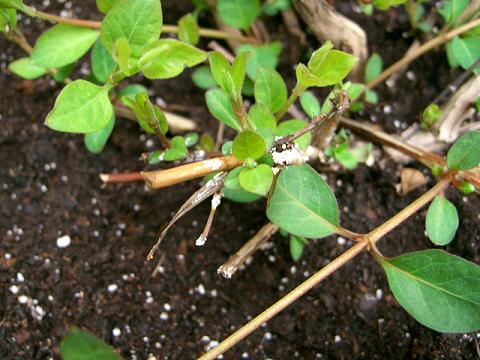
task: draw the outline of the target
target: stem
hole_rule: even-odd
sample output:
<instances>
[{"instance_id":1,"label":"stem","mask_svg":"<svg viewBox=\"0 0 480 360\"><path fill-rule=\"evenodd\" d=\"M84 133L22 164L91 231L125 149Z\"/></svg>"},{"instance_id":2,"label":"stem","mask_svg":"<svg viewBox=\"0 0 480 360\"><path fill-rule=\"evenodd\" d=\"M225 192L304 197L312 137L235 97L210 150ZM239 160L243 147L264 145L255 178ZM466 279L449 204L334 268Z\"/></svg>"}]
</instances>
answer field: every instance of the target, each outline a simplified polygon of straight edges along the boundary
<instances>
[{"instance_id":1,"label":"stem","mask_svg":"<svg viewBox=\"0 0 480 360\"><path fill-rule=\"evenodd\" d=\"M143 181L143 177L140 172L131 172L133 173L129 173L107 174L101 174L99 175L102 181L106 183L122 183L126 182Z\"/></svg>"},{"instance_id":2,"label":"stem","mask_svg":"<svg viewBox=\"0 0 480 360\"><path fill-rule=\"evenodd\" d=\"M76 26L96 29L100 29L102 23L98 21L85 20L79 19L67 18L39 11L33 8L28 8L32 11L32 15L45 20L56 23L68 24ZM239 41L249 43L255 43L255 39L251 37L246 37L242 35L237 35L214 29L204 28L199 28L199 35L202 37L218 39ZM162 25L162 32L176 34L179 32L179 26L171 25Z\"/></svg>"},{"instance_id":3,"label":"stem","mask_svg":"<svg viewBox=\"0 0 480 360\"><path fill-rule=\"evenodd\" d=\"M480 19L477 19L470 22L447 33L438 35L438 36L425 43L414 51L406 55L395 63L386 69L376 78L370 82L366 85L366 89L372 89L378 85L394 73L411 62L429 51L434 48L447 42L456 36L474 28L475 27L480 25Z\"/></svg>"},{"instance_id":4,"label":"stem","mask_svg":"<svg viewBox=\"0 0 480 360\"><path fill-rule=\"evenodd\" d=\"M339 269L355 257L365 249L372 243L374 243L425 205L448 186L450 181L443 179L427 192L385 223L368 234L364 235L357 243L312 276L289 293L252 320L231 335L216 347L199 358L199 360L213 360L239 342L263 324L272 318L325 279L334 272Z\"/></svg>"},{"instance_id":5,"label":"stem","mask_svg":"<svg viewBox=\"0 0 480 360\"><path fill-rule=\"evenodd\" d=\"M297 83L292 91L292 92L286 103L279 111L276 115L275 117L277 121L281 119L283 117L290 107L290 106L294 104L298 97L302 95L305 90L298 82Z\"/></svg>"}]
</instances>

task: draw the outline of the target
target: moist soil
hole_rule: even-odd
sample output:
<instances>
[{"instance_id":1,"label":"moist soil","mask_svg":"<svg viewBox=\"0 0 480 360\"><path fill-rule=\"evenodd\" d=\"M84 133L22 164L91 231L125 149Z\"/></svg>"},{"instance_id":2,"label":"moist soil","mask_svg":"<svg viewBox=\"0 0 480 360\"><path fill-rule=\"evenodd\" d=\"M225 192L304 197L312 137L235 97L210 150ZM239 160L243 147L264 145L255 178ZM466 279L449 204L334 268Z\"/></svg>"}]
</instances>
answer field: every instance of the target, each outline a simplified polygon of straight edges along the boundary
<instances>
[{"instance_id":1,"label":"moist soil","mask_svg":"<svg viewBox=\"0 0 480 360\"><path fill-rule=\"evenodd\" d=\"M217 268L266 222L264 201L246 205L224 201L217 213L209 240L204 247L195 247L195 240L202 231L209 209L208 203L203 204L184 217L171 231L161 246L162 268L156 278L151 275L156 263L144 260L163 226L178 207L200 184L196 181L152 192L139 183L104 186L97 175L102 172L138 170L145 167L138 159L141 153L152 149L152 138L141 134L134 123L120 119L104 152L98 156L90 154L84 149L82 137L54 132L43 126L43 121L61 87L48 78L24 82L5 69L7 63L24 55L21 50L1 38L0 193L0 359L59 359L59 344L69 327L74 325L92 332L114 346L127 359L193 359L248 321L352 245L335 236L310 242L301 261L291 261L287 240L279 235L274 236L268 249L256 252L251 263L229 280L217 275ZM420 325L399 306L388 288L384 273L371 256L366 253L360 255L227 353L225 359L384 359L478 359L477 334L439 334ZM420 165L412 164L428 176L429 184L403 197L395 191L400 165L383 159L371 167L361 166L352 171L317 165L334 190L340 204L342 225L355 231L364 232L377 226L400 210L432 185L432 179ZM380 86L380 104L367 108L359 117L375 121L389 132L397 132L417 120L420 112L459 73L449 69L443 51L434 51L414 62L392 87ZM366 17L353 11L351 2L337 3L339 9L360 23L368 33L370 50L379 52L387 65L401 57L416 36L409 33L408 19L401 9ZM133 79L150 87L154 97L161 97L166 103L187 106L186 115L198 122L200 131L215 135L217 125L206 112L202 91L193 86L188 71L176 79L151 83L141 78ZM460 213L460 231L446 250L478 263L480 259L478 216L480 205L478 196L463 197L453 190L448 194ZM424 233L425 208L378 243L386 256L432 247ZM278 18L266 20L273 38L281 40L284 47L280 69L290 87L294 84L293 65L302 59L307 50L286 32ZM44 2L40 8L53 13L64 11L80 18L100 19L94 0L69 2ZM176 23L182 14L193 9L188 1L163 1L165 23ZM21 23L31 43L46 26L42 21L21 19ZM58 248L56 240L63 235L70 235L72 242L67 248ZM73 78L84 76L90 65L85 58ZM199 21L205 26L213 26L211 18L204 14ZM314 38L308 37L312 47L318 45Z\"/></svg>"}]
</instances>

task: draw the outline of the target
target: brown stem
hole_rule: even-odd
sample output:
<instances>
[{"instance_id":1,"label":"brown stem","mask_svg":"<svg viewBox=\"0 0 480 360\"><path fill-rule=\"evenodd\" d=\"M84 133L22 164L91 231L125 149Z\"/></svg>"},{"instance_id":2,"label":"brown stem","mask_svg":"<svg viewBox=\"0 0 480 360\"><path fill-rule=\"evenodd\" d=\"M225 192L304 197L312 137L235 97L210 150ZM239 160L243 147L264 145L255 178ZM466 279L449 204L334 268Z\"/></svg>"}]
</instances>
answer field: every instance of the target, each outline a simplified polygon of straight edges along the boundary
<instances>
[{"instance_id":1,"label":"brown stem","mask_svg":"<svg viewBox=\"0 0 480 360\"><path fill-rule=\"evenodd\" d=\"M480 19L476 19L465 24L445 34L441 34L422 45L414 51L406 55L395 63L386 69L376 78L367 84L366 88L371 89L377 86L394 73L403 67L411 62L434 48L447 42L456 36L459 35L480 25Z\"/></svg>"},{"instance_id":2,"label":"brown stem","mask_svg":"<svg viewBox=\"0 0 480 360\"><path fill-rule=\"evenodd\" d=\"M100 29L102 23L98 21L84 20L80 19L68 18L63 17L43 12L31 8L35 16L51 22L58 23L68 24L76 26L96 29ZM203 37L227 40L232 40L249 43L255 43L255 39L251 37L246 37L242 35L233 34L217 30L216 29L200 28L199 31L199 35ZM162 25L162 32L178 34L179 30L179 27L174 25Z\"/></svg>"},{"instance_id":3,"label":"brown stem","mask_svg":"<svg viewBox=\"0 0 480 360\"><path fill-rule=\"evenodd\" d=\"M334 272L342 267L365 249L376 242L383 236L408 218L434 198L439 193L445 189L449 184L448 180L442 180L419 198L385 223L368 234L364 235L362 239L353 246L297 287L263 312L227 338L216 347L199 358L199 360L213 360L239 342L263 324L272 318L325 279Z\"/></svg>"},{"instance_id":4,"label":"brown stem","mask_svg":"<svg viewBox=\"0 0 480 360\"><path fill-rule=\"evenodd\" d=\"M226 278L231 278L233 275L246 260L250 256L259 248L265 243L278 231L279 227L271 223L267 223L248 241L233 255L222 265L218 268L217 273L222 274Z\"/></svg>"},{"instance_id":5,"label":"brown stem","mask_svg":"<svg viewBox=\"0 0 480 360\"><path fill-rule=\"evenodd\" d=\"M133 172L129 173L121 173L101 174L99 175L102 181L106 183L123 183L128 182L143 181L144 179L141 173L142 172Z\"/></svg>"},{"instance_id":6,"label":"brown stem","mask_svg":"<svg viewBox=\"0 0 480 360\"><path fill-rule=\"evenodd\" d=\"M196 162L169 169L163 170L143 172L141 174L146 183L150 188L155 189L166 187L190 180L208 175L215 172L228 171L243 164L233 156L223 156Z\"/></svg>"}]
</instances>

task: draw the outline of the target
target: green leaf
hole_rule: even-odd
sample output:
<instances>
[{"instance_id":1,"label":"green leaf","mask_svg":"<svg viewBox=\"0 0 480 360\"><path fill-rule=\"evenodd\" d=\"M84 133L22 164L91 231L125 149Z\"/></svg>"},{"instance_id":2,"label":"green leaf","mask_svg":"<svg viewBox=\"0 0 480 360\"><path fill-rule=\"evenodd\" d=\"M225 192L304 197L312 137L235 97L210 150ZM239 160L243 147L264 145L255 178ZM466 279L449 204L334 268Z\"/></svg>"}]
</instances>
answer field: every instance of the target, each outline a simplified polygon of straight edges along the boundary
<instances>
[{"instance_id":1,"label":"green leaf","mask_svg":"<svg viewBox=\"0 0 480 360\"><path fill-rule=\"evenodd\" d=\"M116 65L114 60L111 55L105 47L101 41L97 41L93 47L91 54L92 71L95 77L100 81L106 83L109 77L115 69Z\"/></svg>"},{"instance_id":2,"label":"green leaf","mask_svg":"<svg viewBox=\"0 0 480 360\"><path fill-rule=\"evenodd\" d=\"M449 169L462 170L468 170L480 165L480 131L470 131L461 136L450 148L447 154L447 165Z\"/></svg>"},{"instance_id":3,"label":"green leaf","mask_svg":"<svg viewBox=\"0 0 480 360\"><path fill-rule=\"evenodd\" d=\"M440 332L449 333L465 333L480 330L480 266L459 257L447 253L441 250L426 250L406 254L387 260L382 263L387 275L390 287L395 297L402 307L419 322L428 327Z\"/></svg>"},{"instance_id":4,"label":"green leaf","mask_svg":"<svg viewBox=\"0 0 480 360\"><path fill-rule=\"evenodd\" d=\"M98 31L86 28L63 24L58 24L51 28L40 36L37 40L32 52L32 59L39 65L48 68L55 68L64 66L73 63L85 54L95 42L99 35Z\"/></svg>"},{"instance_id":5,"label":"green leaf","mask_svg":"<svg viewBox=\"0 0 480 360\"><path fill-rule=\"evenodd\" d=\"M348 82L342 86L343 90L347 91L347 93L349 97L352 102L358 99L365 89L365 85L364 84Z\"/></svg>"},{"instance_id":6,"label":"green leaf","mask_svg":"<svg viewBox=\"0 0 480 360\"><path fill-rule=\"evenodd\" d=\"M293 235L291 235L289 240L290 252L292 258L295 262L301 258L305 244L306 239Z\"/></svg>"},{"instance_id":7,"label":"green leaf","mask_svg":"<svg viewBox=\"0 0 480 360\"><path fill-rule=\"evenodd\" d=\"M53 76L54 80L58 82L62 82L66 80L70 75L73 71L75 69L76 65L75 63L71 63L73 64L66 65L62 67L56 69L55 68L56 72Z\"/></svg>"},{"instance_id":8,"label":"green leaf","mask_svg":"<svg viewBox=\"0 0 480 360\"><path fill-rule=\"evenodd\" d=\"M453 39L446 44L446 53L448 62L450 66L450 67L455 68L459 66L459 62L456 57L453 46Z\"/></svg>"},{"instance_id":9,"label":"green leaf","mask_svg":"<svg viewBox=\"0 0 480 360\"><path fill-rule=\"evenodd\" d=\"M263 3L263 9L264 13L270 16L275 16L278 12L290 9L292 5L290 0L270 0Z\"/></svg>"},{"instance_id":10,"label":"green leaf","mask_svg":"<svg viewBox=\"0 0 480 360\"><path fill-rule=\"evenodd\" d=\"M205 66L200 66L194 70L191 76L193 81L196 86L202 89L210 89L216 87L216 82L213 76L209 67Z\"/></svg>"},{"instance_id":11,"label":"green leaf","mask_svg":"<svg viewBox=\"0 0 480 360\"><path fill-rule=\"evenodd\" d=\"M377 92L373 90L367 89L365 92L365 101L372 104L377 104L378 102L378 96Z\"/></svg>"},{"instance_id":12,"label":"green leaf","mask_svg":"<svg viewBox=\"0 0 480 360\"><path fill-rule=\"evenodd\" d=\"M47 69L43 67L38 65L29 57L25 57L14 61L10 63L8 67L10 71L19 76L25 79L33 80L39 78L47 73Z\"/></svg>"},{"instance_id":13,"label":"green leaf","mask_svg":"<svg viewBox=\"0 0 480 360\"><path fill-rule=\"evenodd\" d=\"M211 89L206 92L206 103L209 110L212 115L218 120L228 126L238 131L242 130L241 122L236 116L230 101L226 94L220 89Z\"/></svg>"},{"instance_id":14,"label":"green leaf","mask_svg":"<svg viewBox=\"0 0 480 360\"><path fill-rule=\"evenodd\" d=\"M333 45L328 40L322 47L313 53L308 63L308 67L302 64L299 64L296 69L297 80L302 87L306 88L314 86L322 87L334 85L341 81L346 77L357 61L356 57L347 53L337 50L332 50Z\"/></svg>"},{"instance_id":15,"label":"green leaf","mask_svg":"<svg viewBox=\"0 0 480 360\"><path fill-rule=\"evenodd\" d=\"M216 82L225 93L227 95L231 98L236 98L237 91L235 83L232 76L230 64L223 54L217 51L209 53L208 57L212 74Z\"/></svg>"},{"instance_id":16,"label":"green leaf","mask_svg":"<svg viewBox=\"0 0 480 360\"><path fill-rule=\"evenodd\" d=\"M254 87L254 94L256 102L261 102L269 108L274 113L278 111L283 107L287 100L287 88L280 74L274 70L262 67L261 67L257 74Z\"/></svg>"},{"instance_id":17,"label":"green leaf","mask_svg":"<svg viewBox=\"0 0 480 360\"><path fill-rule=\"evenodd\" d=\"M190 44L195 45L199 42L200 37L199 32L199 28L197 22L195 18L192 14L185 14L179 21L178 38L182 41Z\"/></svg>"},{"instance_id":18,"label":"green leaf","mask_svg":"<svg viewBox=\"0 0 480 360\"><path fill-rule=\"evenodd\" d=\"M26 12L26 7L23 2L22 0L0 0L0 8L11 9L15 9L21 11Z\"/></svg>"},{"instance_id":19,"label":"green leaf","mask_svg":"<svg viewBox=\"0 0 480 360\"><path fill-rule=\"evenodd\" d=\"M321 111L321 109L320 104L316 97L310 92L309 91L305 91L300 97L300 103L302 107L302 108L308 116L308 117L312 118L318 115L320 115Z\"/></svg>"},{"instance_id":20,"label":"green leaf","mask_svg":"<svg viewBox=\"0 0 480 360\"><path fill-rule=\"evenodd\" d=\"M262 197L256 194L251 193L243 189L240 184L239 179L239 173L245 168L242 166L236 168L229 172L225 179L224 188L224 193L225 197L233 201L241 203L246 203L256 201Z\"/></svg>"},{"instance_id":21,"label":"green leaf","mask_svg":"<svg viewBox=\"0 0 480 360\"><path fill-rule=\"evenodd\" d=\"M191 132L192 133L187 133L184 137L185 146L190 147L197 144L199 140L199 136L197 133Z\"/></svg>"},{"instance_id":22,"label":"green leaf","mask_svg":"<svg viewBox=\"0 0 480 360\"><path fill-rule=\"evenodd\" d=\"M369 82L375 79L382 71L383 67L383 63L382 59L378 53L373 53L368 60L366 64L365 71L365 79L368 83Z\"/></svg>"},{"instance_id":23,"label":"green leaf","mask_svg":"<svg viewBox=\"0 0 480 360\"><path fill-rule=\"evenodd\" d=\"M245 78L246 72L246 64L250 53L244 52L237 55L232 64L230 70L231 75L234 83L236 94L240 95L242 90Z\"/></svg>"},{"instance_id":24,"label":"green leaf","mask_svg":"<svg viewBox=\"0 0 480 360\"><path fill-rule=\"evenodd\" d=\"M239 182L242 188L247 191L259 195L266 196L270 189L273 179L273 174L272 170L270 166L263 164L261 164L256 167L252 169L245 168L240 172L239 177Z\"/></svg>"},{"instance_id":25,"label":"green leaf","mask_svg":"<svg viewBox=\"0 0 480 360\"><path fill-rule=\"evenodd\" d=\"M214 150L215 146L215 140L207 133L205 133L201 135L198 146L199 148L200 149L206 152L210 152Z\"/></svg>"},{"instance_id":26,"label":"green leaf","mask_svg":"<svg viewBox=\"0 0 480 360\"><path fill-rule=\"evenodd\" d=\"M452 241L454 237L459 224L458 214L455 206L442 195L437 195L430 205L426 217L426 228L429 239L435 244L442 246L446 245Z\"/></svg>"},{"instance_id":27,"label":"green leaf","mask_svg":"<svg viewBox=\"0 0 480 360\"><path fill-rule=\"evenodd\" d=\"M260 0L217 0L217 12L222 22L232 27L247 30L261 12Z\"/></svg>"},{"instance_id":28,"label":"green leaf","mask_svg":"<svg viewBox=\"0 0 480 360\"><path fill-rule=\"evenodd\" d=\"M285 136L294 134L297 131L303 128L307 125L306 121L298 119L294 119L290 120L284 121L278 125L276 135L284 137ZM311 133L307 131L307 133L298 138L294 141L300 149L305 150L310 144L312 137Z\"/></svg>"},{"instance_id":29,"label":"green leaf","mask_svg":"<svg viewBox=\"0 0 480 360\"><path fill-rule=\"evenodd\" d=\"M114 5L118 0L96 0L96 5L100 12L104 13L105 14L109 12Z\"/></svg>"},{"instance_id":30,"label":"green leaf","mask_svg":"<svg viewBox=\"0 0 480 360\"><path fill-rule=\"evenodd\" d=\"M112 52L112 57L117 64L119 68L124 74L128 76L133 75L133 70L131 71L129 67L131 62L131 49L128 40L125 38L118 38L115 42Z\"/></svg>"},{"instance_id":31,"label":"green leaf","mask_svg":"<svg viewBox=\"0 0 480 360\"><path fill-rule=\"evenodd\" d=\"M164 153L164 160L167 161L173 161L185 158L187 155L188 157L188 151L187 147L185 143L185 139L181 136L174 136L170 141L171 148L166 150Z\"/></svg>"},{"instance_id":32,"label":"green leaf","mask_svg":"<svg viewBox=\"0 0 480 360\"><path fill-rule=\"evenodd\" d=\"M446 23L451 23L458 19L458 18L463 12L466 8L468 6L469 0L447 0L443 2L443 6L438 11L444 19Z\"/></svg>"},{"instance_id":33,"label":"green leaf","mask_svg":"<svg viewBox=\"0 0 480 360\"><path fill-rule=\"evenodd\" d=\"M432 103L426 107L422 114L422 118L421 127L425 129L431 128L440 118L442 114L442 112L440 108L437 104L433 103Z\"/></svg>"},{"instance_id":34,"label":"green leaf","mask_svg":"<svg viewBox=\"0 0 480 360\"><path fill-rule=\"evenodd\" d=\"M148 92L147 88L140 84L131 84L124 87L124 88L119 91L118 95L120 98L125 97L131 97L135 98L136 94L143 93L147 94Z\"/></svg>"},{"instance_id":35,"label":"green leaf","mask_svg":"<svg viewBox=\"0 0 480 360\"><path fill-rule=\"evenodd\" d=\"M255 130L263 128L264 129L269 129L275 132L276 130L276 120L272 112L262 103L257 102L251 107L250 107L247 118L249 123L252 127Z\"/></svg>"},{"instance_id":36,"label":"green leaf","mask_svg":"<svg viewBox=\"0 0 480 360\"><path fill-rule=\"evenodd\" d=\"M272 43L265 45L256 46L248 44L243 45L238 48L237 51L238 54L249 51L250 55L247 61L246 68L247 75L253 80L255 80L258 70L261 66L272 69L276 69L279 61L279 56L281 52L282 47L280 42L272 42Z\"/></svg>"},{"instance_id":37,"label":"green leaf","mask_svg":"<svg viewBox=\"0 0 480 360\"><path fill-rule=\"evenodd\" d=\"M103 150L113 130L115 123L115 117L113 114L110 120L105 127L95 132L86 134L84 136L84 143L87 149L91 152L95 154L101 153Z\"/></svg>"},{"instance_id":38,"label":"green leaf","mask_svg":"<svg viewBox=\"0 0 480 360\"><path fill-rule=\"evenodd\" d=\"M17 24L17 11L14 9L4 9L0 8L0 33L15 29Z\"/></svg>"},{"instance_id":39,"label":"green leaf","mask_svg":"<svg viewBox=\"0 0 480 360\"><path fill-rule=\"evenodd\" d=\"M237 159L242 161L250 158L255 160L261 157L265 151L266 147L265 142L261 136L257 133L253 131L249 130L245 130L237 135L234 141L232 148L232 153Z\"/></svg>"},{"instance_id":40,"label":"green leaf","mask_svg":"<svg viewBox=\"0 0 480 360\"><path fill-rule=\"evenodd\" d=\"M349 151L348 147L348 143L344 143L343 146L339 146L333 150L335 159L348 169L352 170L356 168L358 164L357 158L356 158L354 154Z\"/></svg>"},{"instance_id":41,"label":"green leaf","mask_svg":"<svg viewBox=\"0 0 480 360\"><path fill-rule=\"evenodd\" d=\"M194 66L206 60L207 54L203 51L191 45L172 39L162 39L149 44L139 61L140 68L148 79L165 79L172 78L182 73L185 68Z\"/></svg>"},{"instance_id":42,"label":"green leaf","mask_svg":"<svg viewBox=\"0 0 480 360\"><path fill-rule=\"evenodd\" d=\"M155 133L155 129L165 135L168 130L168 124L165 116L159 107L151 103L146 92L145 92L140 88L135 96L131 95L122 97L122 102L130 108L134 113L141 128L148 133Z\"/></svg>"},{"instance_id":43,"label":"green leaf","mask_svg":"<svg viewBox=\"0 0 480 360\"><path fill-rule=\"evenodd\" d=\"M97 131L106 126L112 115L113 111L108 95L108 88L98 86L83 80L76 80L65 87L56 99L54 107L47 116L46 121L46 125L52 129L63 132L76 133L88 133Z\"/></svg>"},{"instance_id":44,"label":"green leaf","mask_svg":"<svg viewBox=\"0 0 480 360\"><path fill-rule=\"evenodd\" d=\"M97 337L87 332L82 331L73 327L63 339L60 345L60 353L63 360L119 360L123 359L113 350L113 348L105 343Z\"/></svg>"},{"instance_id":45,"label":"green leaf","mask_svg":"<svg viewBox=\"0 0 480 360\"><path fill-rule=\"evenodd\" d=\"M270 221L294 235L312 238L321 238L333 234L338 224L338 206L334 195L326 183L322 178L313 168L306 164L300 165L290 166L282 170L276 182L274 191L267 208L267 216Z\"/></svg>"},{"instance_id":46,"label":"green leaf","mask_svg":"<svg viewBox=\"0 0 480 360\"><path fill-rule=\"evenodd\" d=\"M480 41L476 38L468 38L462 39L457 36L452 39L451 44L453 53L455 58L463 69L467 69L477 61L480 57Z\"/></svg>"},{"instance_id":47,"label":"green leaf","mask_svg":"<svg viewBox=\"0 0 480 360\"><path fill-rule=\"evenodd\" d=\"M112 52L116 41L121 38L127 39L131 49L133 58L139 58L142 54L146 46L151 42L159 38L163 22L161 5L159 0L121 0L116 2L112 9L108 13L102 21L101 30L101 37L104 44L107 49Z\"/></svg>"}]
</instances>

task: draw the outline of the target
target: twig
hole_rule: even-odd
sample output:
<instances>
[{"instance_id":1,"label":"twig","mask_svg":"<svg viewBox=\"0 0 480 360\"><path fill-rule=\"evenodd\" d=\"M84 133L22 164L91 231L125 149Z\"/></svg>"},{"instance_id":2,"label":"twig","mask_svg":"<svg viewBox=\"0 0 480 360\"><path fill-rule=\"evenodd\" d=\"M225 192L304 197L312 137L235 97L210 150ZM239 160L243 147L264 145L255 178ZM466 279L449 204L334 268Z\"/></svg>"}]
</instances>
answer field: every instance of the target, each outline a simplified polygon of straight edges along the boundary
<instances>
[{"instance_id":1,"label":"twig","mask_svg":"<svg viewBox=\"0 0 480 360\"><path fill-rule=\"evenodd\" d=\"M219 122L216 138L216 140L214 149L217 153L219 151L223 141L225 126L225 124L221 122Z\"/></svg>"},{"instance_id":2,"label":"twig","mask_svg":"<svg viewBox=\"0 0 480 360\"><path fill-rule=\"evenodd\" d=\"M211 207L210 212L208 217L207 222L202 233L196 241L196 246L203 246L206 242L212 226L214 217L216 213L216 210L221 203L222 193L219 191L212 196Z\"/></svg>"},{"instance_id":3,"label":"twig","mask_svg":"<svg viewBox=\"0 0 480 360\"><path fill-rule=\"evenodd\" d=\"M224 340L217 346L199 358L199 360L213 360L239 342L263 324L283 310L325 279L334 272L342 267L365 249L372 245L382 237L411 216L433 199L436 195L445 189L450 184L448 180L442 179L440 182L404 209L378 228L367 234L357 243L308 279L289 293L252 320Z\"/></svg>"},{"instance_id":4,"label":"twig","mask_svg":"<svg viewBox=\"0 0 480 360\"><path fill-rule=\"evenodd\" d=\"M434 48L443 44L447 42L456 36L461 34L474 28L480 25L480 19L477 19L470 22L447 33L441 34L425 43L417 49L411 53L406 55L395 63L386 69L376 78L367 84L366 89L371 89L377 86L394 73L403 67L411 62Z\"/></svg>"},{"instance_id":5,"label":"twig","mask_svg":"<svg viewBox=\"0 0 480 360\"><path fill-rule=\"evenodd\" d=\"M142 172L141 174L148 186L152 189L156 189L171 186L183 182L208 175L215 172L228 171L243 164L233 156L223 156L196 162L164 170Z\"/></svg>"},{"instance_id":6,"label":"twig","mask_svg":"<svg viewBox=\"0 0 480 360\"><path fill-rule=\"evenodd\" d=\"M231 63L234 61L235 57L234 55L218 43L219 42L214 41L210 41L207 46L211 49L219 52Z\"/></svg>"},{"instance_id":7,"label":"twig","mask_svg":"<svg viewBox=\"0 0 480 360\"><path fill-rule=\"evenodd\" d=\"M30 8L33 12L34 16L38 17L51 22L67 24L95 29L100 29L102 23L98 21L84 20L80 19L68 18L63 17L35 10L34 8ZM198 34L202 37L212 38L226 40L232 40L249 43L256 43L255 39L251 37L246 37L240 34L234 34L214 29L200 28ZM174 25L162 25L162 32L177 34L179 31L179 27Z\"/></svg>"},{"instance_id":8,"label":"twig","mask_svg":"<svg viewBox=\"0 0 480 360\"><path fill-rule=\"evenodd\" d=\"M217 272L227 278L231 278L233 275L246 260L250 256L259 248L265 243L278 231L279 227L271 223L267 223L248 241L233 255L222 265L218 268Z\"/></svg>"},{"instance_id":9,"label":"twig","mask_svg":"<svg viewBox=\"0 0 480 360\"><path fill-rule=\"evenodd\" d=\"M144 179L141 173L139 172L131 172L129 173L109 173L111 174L102 173L99 175L101 180L106 183L124 183L129 182L144 181Z\"/></svg>"}]
</instances>

